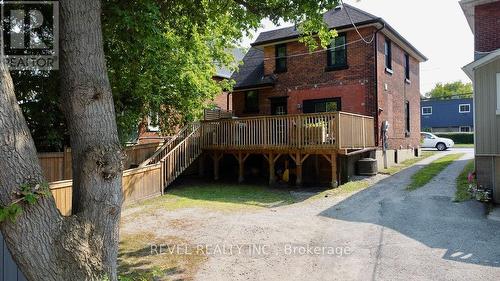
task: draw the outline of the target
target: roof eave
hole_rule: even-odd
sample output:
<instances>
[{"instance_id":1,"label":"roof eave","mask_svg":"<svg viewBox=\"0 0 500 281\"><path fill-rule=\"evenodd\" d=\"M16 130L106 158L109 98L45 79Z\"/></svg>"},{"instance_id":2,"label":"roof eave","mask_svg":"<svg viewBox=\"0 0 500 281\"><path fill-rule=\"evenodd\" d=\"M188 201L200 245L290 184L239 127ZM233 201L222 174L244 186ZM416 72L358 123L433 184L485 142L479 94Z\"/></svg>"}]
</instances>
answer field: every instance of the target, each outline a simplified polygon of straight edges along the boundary
<instances>
[{"instance_id":1,"label":"roof eave","mask_svg":"<svg viewBox=\"0 0 500 281\"><path fill-rule=\"evenodd\" d=\"M383 26L393 34L394 34L396 38L409 48L417 59L421 62L425 62L429 59L419 51L408 41L400 34L386 22L381 18L376 19L370 20L358 23L357 24L358 28L361 27L374 24L380 24ZM293 35L295 36L290 36L278 38L270 40L263 41L255 43L255 42L251 44L252 47L256 47L266 45L273 44L281 42L288 41L299 38L301 35ZM343 25L345 26L335 27L331 29L341 30L352 29L352 25Z\"/></svg>"},{"instance_id":2,"label":"roof eave","mask_svg":"<svg viewBox=\"0 0 500 281\"><path fill-rule=\"evenodd\" d=\"M483 57L482 58L470 63L462 68L463 71L468 75L471 80L474 80L474 71L478 68L484 65L489 63L494 60L500 58L500 49L497 49L497 50Z\"/></svg>"}]
</instances>

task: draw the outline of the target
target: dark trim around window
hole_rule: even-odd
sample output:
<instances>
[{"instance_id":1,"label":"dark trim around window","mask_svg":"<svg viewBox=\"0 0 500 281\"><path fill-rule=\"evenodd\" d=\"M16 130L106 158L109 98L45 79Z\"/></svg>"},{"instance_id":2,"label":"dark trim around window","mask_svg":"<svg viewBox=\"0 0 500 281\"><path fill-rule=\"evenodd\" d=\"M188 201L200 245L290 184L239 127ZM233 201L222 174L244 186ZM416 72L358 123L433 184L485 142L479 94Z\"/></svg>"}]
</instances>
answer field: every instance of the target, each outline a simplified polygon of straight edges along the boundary
<instances>
[{"instance_id":1,"label":"dark trim around window","mask_svg":"<svg viewBox=\"0 0 500 281\"><path fill-rule=\"evenodd\" d=\"M405 53L404 55L405 71L405 76L406 82L409 82L411 77L410 76L410 57L408 53Z\"/></svg>"},{"instance_id":2,"label":"dark trim around window","mask_svg":"<svg viewBox=\"0 0 500 281\"><path fill-rule=\"evenodd\" d=\"M407 101L405 101L405 135L406 137L410 137L411 127L411 118L410 107L410 103L407 99Z\"/></svg>"},{"instance_id":3,"label":"dark trim around window","mask_svg":"<svg viewBox=\"0 0 500 281\"><path fill-rule=\"evenodd\" d=\"M386 39L384 45L385 64L385 68L387 72L391 74L393 73L392 68L392 41L387 38Z\"/></svg>"},{"instance_id":4,"label":"dark trim around window","mask_svg":"<svg viewBox=\"0 0 500 281\"><path fill-rule=\"evenodd\" d=\"M286 43L282 44L275 45L275 73L282 73L287 72L287 47Z\"/></svg>"},{"instance_id":5,"label":"dark trim around window","mask_svg":"<svg viewBox=\"0 0 500 281\"><path fill-rule=\"evenodd\" d=\"M245 102L244 113L259 113L259 92L256 90L245 91Z\"/></svg>"},{"instance_id":6,"label":"dark trim around window","mask_svg":"<svg viewBox=\"0 0 500 281\"><path fill-rule=\"evenodd\" d=\"M348 69L347 52L347 33L339 33L338 36L333 39L328 48L327 53L327 64L326 71L330 71Z\"/></svg>"}]
</instances>

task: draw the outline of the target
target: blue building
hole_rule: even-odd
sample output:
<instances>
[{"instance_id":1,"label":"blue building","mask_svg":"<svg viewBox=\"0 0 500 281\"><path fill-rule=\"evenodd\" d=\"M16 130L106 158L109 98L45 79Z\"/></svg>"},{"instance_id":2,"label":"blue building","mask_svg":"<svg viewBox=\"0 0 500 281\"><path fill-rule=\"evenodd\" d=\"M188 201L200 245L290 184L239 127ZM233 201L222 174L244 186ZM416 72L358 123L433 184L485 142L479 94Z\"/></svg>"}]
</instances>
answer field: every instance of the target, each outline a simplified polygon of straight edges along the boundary
<instances>
[{"instance_id":1,"label":"blue building","mask_svg":"<svg viewBox=\"0 0 500 281\"><path fill-rule=\"evenodd\" d=\"M436 132L473 132L474 128L474 113L473 98L452 98L450 99L425 99L421 101L421 127L423 131Z\"/></svg>"}]
</instances>

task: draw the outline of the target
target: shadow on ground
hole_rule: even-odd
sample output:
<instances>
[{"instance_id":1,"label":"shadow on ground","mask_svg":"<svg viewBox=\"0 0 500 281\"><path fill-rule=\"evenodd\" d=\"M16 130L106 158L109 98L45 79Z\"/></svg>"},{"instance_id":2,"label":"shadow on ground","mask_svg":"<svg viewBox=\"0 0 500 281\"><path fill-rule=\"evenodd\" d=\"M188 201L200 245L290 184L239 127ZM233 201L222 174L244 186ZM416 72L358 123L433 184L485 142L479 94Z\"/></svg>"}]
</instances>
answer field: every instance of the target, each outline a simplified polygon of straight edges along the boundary
<instances>
[{"instance_id":1,"label":"shadow on ground","mask_svg":"<svg viewBox=\"0 0 500 281\"><path fill-rule=\"evenodd\" d=\"M473 201L461 203L452 203L455 181L439 175L436 180L419 190L411 192L404 190L411 175L419 166L417 165L395 176L384 179L372 187L356 194L331 207L320 213L320 216L347 221L375 224L392 229L431 248L447 249L443 259L495 267L500 267L500 224L487 220L485 216L485 209L480 203ZM467 161L462 159L453 164L461 168Z\"/></svg>"}]
</instances>

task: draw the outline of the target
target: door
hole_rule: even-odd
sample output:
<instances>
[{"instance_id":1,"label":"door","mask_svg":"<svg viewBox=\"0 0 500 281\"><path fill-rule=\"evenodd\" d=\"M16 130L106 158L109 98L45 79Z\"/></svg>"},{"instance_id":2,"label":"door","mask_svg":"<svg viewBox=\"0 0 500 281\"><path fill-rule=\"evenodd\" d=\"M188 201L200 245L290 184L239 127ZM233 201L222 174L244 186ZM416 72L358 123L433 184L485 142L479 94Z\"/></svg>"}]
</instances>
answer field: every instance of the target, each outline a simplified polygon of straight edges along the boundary
<instances>
[{"instance_id":1,"label":"door","mask_svg":"<svg viewBox=\"0 0 500 281\"><path fill-rule=\"evenodd\" d=\"M279 98L271 98L271 114L274 115L286 115L287 113L287 97L281 97Z\"/></svg>"},{"instance_id":2,"label":"door","mask_svg":"<svg viewBox=\"0 0 500 281\"><path fill-rule=\"evenodd\" d=\"M287 132L288 132L287 123L281 118L274 120L274 124L272 125L274 133L276 133L276 136L275 140L276 144L287 144L289 140ZM271 115L287 115L287 97L280 97L278 98L271 98Z\"/></svg>"}]
</instances>

